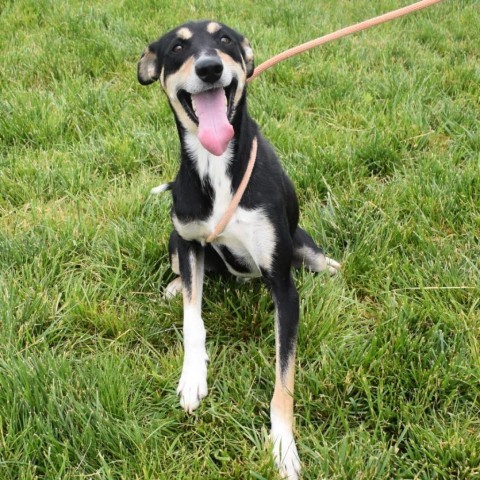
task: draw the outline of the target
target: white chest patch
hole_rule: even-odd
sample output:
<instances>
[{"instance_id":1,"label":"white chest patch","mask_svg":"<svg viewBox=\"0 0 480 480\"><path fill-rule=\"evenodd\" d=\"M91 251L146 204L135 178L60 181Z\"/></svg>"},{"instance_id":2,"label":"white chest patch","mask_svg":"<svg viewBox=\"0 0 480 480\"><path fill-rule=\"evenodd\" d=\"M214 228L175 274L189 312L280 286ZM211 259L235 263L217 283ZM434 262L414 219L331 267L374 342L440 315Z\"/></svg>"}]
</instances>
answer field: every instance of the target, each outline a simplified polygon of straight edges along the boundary
<instances>
[{"instance_id":1,"label":"white chest patch","mask_svg":"<svg viewBox=\"0 0 480 480\"><path fill-rule=\"evenodd\" d=\"M248 210L241 207L238 207L221 235L216 238L212 245L223 259L231 273L240 276L261 276L260 268L270 271L276 243L276 235L272 223L262 208ZM187 147L192 156L197 159L197 168L201 180L209 180L214 192L214 200L212 213L207 220L184 223L173 215L173 222L176 230L185 240L196 240L205 245L206 239L219 222L227 209L233 197L230 179L226 173L229 165L232 160L232 143L224 154L218 157L213 155L203 148L195 135L187 133L185 138ZM218 246L225 246L250 269L250 274L236 272L225 260Z\"/></svg>"}]
</instances>

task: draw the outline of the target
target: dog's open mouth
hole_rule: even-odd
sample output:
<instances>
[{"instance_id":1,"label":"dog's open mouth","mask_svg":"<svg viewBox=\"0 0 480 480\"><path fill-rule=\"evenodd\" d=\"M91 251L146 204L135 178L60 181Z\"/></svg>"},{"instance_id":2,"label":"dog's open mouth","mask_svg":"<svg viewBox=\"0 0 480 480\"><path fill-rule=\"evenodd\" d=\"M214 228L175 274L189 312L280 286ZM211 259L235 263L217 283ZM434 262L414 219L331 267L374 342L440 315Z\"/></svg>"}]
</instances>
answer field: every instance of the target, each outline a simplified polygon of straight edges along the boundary
<instances>
[{"instance_id":1,"label":"dog's open mouth","mask_svg":"<svg viewBox=\"0 0 480 480\"><path fill-rule=\"evenodd\" d=\"M230 141L233 137L234 133L233 128L230 122L233 112L235 95L238 83L235 78L228 87L211 89L195 94L191 94L184 90L180 90L177 95L180 102L185 111L192 121L198 125L198 137L201 143L208 151L217 156L223 154L226 150Z\"/></svg>"}]
</instances>

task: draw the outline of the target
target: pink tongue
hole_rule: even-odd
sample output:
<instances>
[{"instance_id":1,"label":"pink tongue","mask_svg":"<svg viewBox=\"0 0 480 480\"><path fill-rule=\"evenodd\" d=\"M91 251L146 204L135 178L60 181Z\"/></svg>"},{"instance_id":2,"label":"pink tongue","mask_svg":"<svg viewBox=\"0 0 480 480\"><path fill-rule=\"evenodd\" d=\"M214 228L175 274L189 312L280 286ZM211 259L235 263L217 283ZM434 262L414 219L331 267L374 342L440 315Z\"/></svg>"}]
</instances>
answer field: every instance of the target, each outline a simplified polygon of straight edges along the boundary
<instances>
[{"instance_id":1,"label":"pink tongue","mask_svg":"<svg viewBox=\"0 0 480 480\"><path fill-rule=\"evenodd\" d=\"M214 155L219 156L225 152L231 139L233 138L234 132L233 128L228 121L226 113L226 98L223 88L212 90L193 95L193 99L196 107L196 113L199 120L199 130L198 137L204 148Z\"/></svg>"}]
</instances>

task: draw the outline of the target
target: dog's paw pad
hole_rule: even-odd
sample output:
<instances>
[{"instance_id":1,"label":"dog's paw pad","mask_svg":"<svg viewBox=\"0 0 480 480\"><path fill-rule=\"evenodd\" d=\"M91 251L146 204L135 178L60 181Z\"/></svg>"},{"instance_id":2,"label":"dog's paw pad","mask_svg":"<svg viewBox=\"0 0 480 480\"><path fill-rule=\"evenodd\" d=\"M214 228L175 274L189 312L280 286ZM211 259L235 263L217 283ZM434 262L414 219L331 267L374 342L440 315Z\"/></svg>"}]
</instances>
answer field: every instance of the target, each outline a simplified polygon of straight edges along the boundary
<instances>
[{"instance_id":1,"label":"dog's paw pad","mask_svg":"<svg viewBox=\"0 0 480 480\"><path fill-rule=\"evenodd\" d=\"M271 434L271 438L273 443L273 456L276 465L282 478L290 480L298 480L300 477L301 466L295 442L293 435L289 433L290 434L276 435Z\"/></svg>"}]
</instances>

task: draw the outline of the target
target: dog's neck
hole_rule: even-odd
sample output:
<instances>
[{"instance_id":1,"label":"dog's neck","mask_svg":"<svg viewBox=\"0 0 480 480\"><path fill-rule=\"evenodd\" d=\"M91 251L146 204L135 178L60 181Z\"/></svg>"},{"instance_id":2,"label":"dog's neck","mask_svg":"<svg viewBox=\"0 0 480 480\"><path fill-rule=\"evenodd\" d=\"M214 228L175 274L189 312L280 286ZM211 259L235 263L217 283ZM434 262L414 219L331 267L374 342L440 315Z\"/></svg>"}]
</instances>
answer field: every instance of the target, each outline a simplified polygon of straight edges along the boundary
<instances>
[{"instance_id":1,"label":"dog's neck","mask_svg":"<svg viewBox=\"0 0 480 480\"><path fill-rule=\"evenodd\" d=\"M202 182L208 177L209 178L216 176L215 171L222 171L224 175L228 169L233 158L234 146L235 139L232 140L223 154L219 156L215 156L204 148L200 142L196 134L184 131L183 135L182 148L184 148L188 156L192 161L193 166Z\"/></svg>"}]
</instances>

